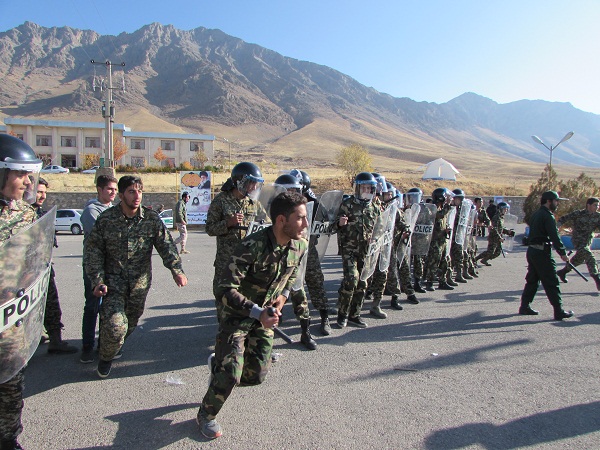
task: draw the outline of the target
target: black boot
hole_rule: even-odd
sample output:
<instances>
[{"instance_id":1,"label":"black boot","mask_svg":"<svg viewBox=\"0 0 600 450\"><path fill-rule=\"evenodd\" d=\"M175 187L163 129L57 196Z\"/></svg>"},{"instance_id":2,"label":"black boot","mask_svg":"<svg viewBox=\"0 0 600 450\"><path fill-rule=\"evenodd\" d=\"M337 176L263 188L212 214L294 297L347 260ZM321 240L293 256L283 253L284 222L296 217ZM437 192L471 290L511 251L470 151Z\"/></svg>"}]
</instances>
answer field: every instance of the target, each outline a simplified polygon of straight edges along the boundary
<instances>
[{"instance_id":1,"label":"black boot","mask_svg":"<svg viewBox=\"0 0 600 450\"><path fill-rule=\"evenodd\" d=\"M538 315L539 313L538 311L531 308L529 304L525 305L521 304L520 308L519 309L519 314L524 315Z\"/></svg>"},{"instance_id":2,"label":"black boot","mask_svg":"<svg viewBox=\"0 0 600 450\"><path fill-rule=\"evenodd\" d=\"M60 329L48 332L49 338L49 343L47 351L52 354L68 354L77 353L78 349L75 347L70 345L62 340L61 331Z\"/></svg>"},{"instance_id":3,"label":"black boot","mask_svg":"<svg viewBox=\"0 0 600 450\"><path fill-rule=\"evenodd\" d=\"M399 299L398 295L392 295L391 300L391 307L397 310L403 310L403 306L399 304Z\"/></svg>"},{"instance_id":4,"label":"black boot","mask_svg":"<svg viewBox=\"0 0 600 450\"><path fill-rule=\"evenodd\" d=\"M12 440L2 440L0 443L0 450L21 450L24 448L17 442L16 438Z\"/></svg>"},{"instance_id":5,"label":"black boot","mask_svg":"<svg viewBox=\"0 0 600 450\"><path fill-rule=\"evenodd\" d=\"M313 339L310 332L310 319L300 319L300 323L302 331L301 336L300 342L309 350L316 350L317 344Z\"/></svg>"},{"instance_id":6,"label":"black boot","mask_svg":"<svg viewBox=\"0 0 600 450\"><path fill-rule=\"evenodd\" d=\"M426 293L425 289L421 286L420 281L421 280L415 280L414 284L414 288L415 292L422 293Z\"/></svg>"},{"instance_id":7,"label":"black boot","mask_svg":"<svg viewBox=\"0 0 600 450\"><path fill-rule=\"evenodd\" d=\"M328 317L328 309L324 309L319 311L321 319L320 331L322 335L327 336L331 334L331 328Z\"/></svg>"},{"instance_id":8,"label":"black boot","mask_svg":"<svg viewBox=\"0 0 600 450\"><path fill-rule=\"evenodd\" d=\"M429 281L427 281L425 285L425 290L428 291L435 291L435 289L433 285L433 282Z\"/></svg>"},{"instance_id":9,"label":"black boot","mask_svg":"<svg viewBox=\"0 0 600 450\"><path fill-rule=\"evenodd\" d=\"M450 286L451 286L455 287L459 285L458 283L451 279L453 278L450 277L446 279L446 283Z\"/></svg>"},{"instance_id":10,"label":"black boot","mask_svg":"<svg viewBox=\"0 0 600 450\"><path fill-rule=\"evenodd\" d=\"M469 273L467 268L465 266L462 271L462 275L465 280L472 280L473 278Z\"/></svg>"},{"instance_id":11,"label":"black boot","mask_svg":"<svg viewBox=\"0 0 600 450\"><path fill-rule=\"evenodd\" d=\"M554 319L558 321L562 321L563 319L573 317L574 313L573 311L566 311L561 308L562 309L555 309L554 315Z\"/></svg>"},{"instance_id":12,"label":"black boot","mask_svg":"<svg viewBox=\"0 0 600 450\"><path fill-rule=\"evenodd\" d=\"M567 280L566 275L570 270L569 266L565 266L564 268L557 271L556 273L560 280L564 283L568 283L568 278Z\"/></svg>"},{"instance_id":13,"label":"black boot","mask_svg":"<svg viewBox=\"0 0 600 450\"><path fill-rule=\"evenodd\" d=\"M455 278L455 282L460 283L467 283L467 281L463 276L461 272L459 271L456 276Z\"/></svg>"},{"instance_id":14,"label":"black boot","mask_svg":"<svg viewBox=\"0 0 600 450\"><path fill-rule=\"evenodd\" d=\"M454 287L450 286L446 281L440 281L439 284L438 289L441 290L454 290Z\"/></svg>"},{"instance_id":15,"label":"black boot","mask_svg":"<svg viewBox=\"0 0 600 450\"><path fill-rule=\"evenodd\" d=\"M600 291L600 275L596 274L590 274L590 276L594 279L596 286L597 290Z\"/></svg>"}]
</instances>

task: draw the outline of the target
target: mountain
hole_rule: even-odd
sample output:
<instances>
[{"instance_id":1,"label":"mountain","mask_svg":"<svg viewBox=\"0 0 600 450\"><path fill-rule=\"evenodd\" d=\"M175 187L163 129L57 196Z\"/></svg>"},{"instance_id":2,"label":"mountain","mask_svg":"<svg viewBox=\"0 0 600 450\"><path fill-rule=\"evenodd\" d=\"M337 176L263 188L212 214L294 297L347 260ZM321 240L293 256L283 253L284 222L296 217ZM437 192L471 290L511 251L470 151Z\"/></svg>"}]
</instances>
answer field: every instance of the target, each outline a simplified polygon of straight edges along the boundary
<instances>
[{"instance_id":1,"label":"mountain","mask_svg":"<svg viewBox=\"0 0 600 450\"><path fill-rule=\"evenodd\" d=\"M530 139L535 133L552 146L569 130L576 134L553 155L553 161L588 166L600 166L600 116L578 110L570 104L524 100L502 105L473 93L466 93L444 104L417 102L407 98L396 98L368 87L329 67L286 57L268 49L248 43L217 30L202 28L186 31L155 23L145 26L134 32L105 37L93 31L62 27L46 28L27 21L19 27L0 33L0 108L3 115L100 121L101 91L93 89L107 73L105 67L91 64L91 59L127 64L113 69L113 85L120 85L123 74L127 91L114 90L117 112L116 120L140 130L203 132L228 137L239 157L305 165L330 165L335 151L356 141L370 150L378 166L414 168L439 156L451 159L460 169L476 170L484 164L510 163L520 165L547 162L548 151Z\"/></svg>"}]
</instances>

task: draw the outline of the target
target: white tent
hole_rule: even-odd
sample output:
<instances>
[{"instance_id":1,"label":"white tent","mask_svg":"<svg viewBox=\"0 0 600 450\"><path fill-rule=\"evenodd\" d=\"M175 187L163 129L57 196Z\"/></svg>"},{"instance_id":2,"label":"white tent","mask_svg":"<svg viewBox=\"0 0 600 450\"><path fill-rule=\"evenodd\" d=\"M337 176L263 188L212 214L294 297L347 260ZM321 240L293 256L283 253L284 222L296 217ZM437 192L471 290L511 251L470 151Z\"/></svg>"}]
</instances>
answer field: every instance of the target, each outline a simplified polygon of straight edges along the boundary
<instances>
[{"instance_id":1,"label":"white tent","mask_svg":"<svg viewBox=\"0 0 600 450\"><path fill-rule=\"evenodd\" d=\"M449 180L456 181L456 174L459 174L459 171L449 162L441 158L435 160L430 162L426 165L422 167L425 171L422 177L423 180L431 179L432 180Z\"/></svg>"}]
</instances>

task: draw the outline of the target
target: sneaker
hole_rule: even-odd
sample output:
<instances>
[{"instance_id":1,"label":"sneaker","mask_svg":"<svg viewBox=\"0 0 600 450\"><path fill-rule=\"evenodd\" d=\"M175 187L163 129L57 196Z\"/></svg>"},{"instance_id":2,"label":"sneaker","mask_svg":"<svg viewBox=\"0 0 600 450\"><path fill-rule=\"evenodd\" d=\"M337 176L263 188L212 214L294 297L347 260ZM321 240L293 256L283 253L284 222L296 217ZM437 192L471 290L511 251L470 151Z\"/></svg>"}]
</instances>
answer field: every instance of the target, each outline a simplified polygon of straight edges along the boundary
<instances>
[{"instance_id":1,"label":"sneaker","mask_svg":"<svg viewBox=\"0 0 600 450\"><path fill-rule=\"evenodd\" d=\"M181 250L180 254L189 254L190 252L186 250Z\"/></svg>"},{"instance_id":2,"label":"sneaker","mask_svg":"<svg viewBox=\"0 0 600 450\"><path fill-rule=\"evenodd\" d=\"M208 358L207 361L207 365L209 369L209 374L208 383L209 387L211 383L213 378L213 375L215 367L215 353L211 353Z\"/></svg>"},{"instance_id":3,"label":"sneaker","mask_svg":"<svg viewBox=\"0 0 600 450\"><path fill-rule=\"evenodd\" d=\"M357 317L350 317L348 318L348 322L360 328L367 328L368 326L368 324L359 316L355 316Z\"/></svg>"},{"instance_id":4,"label":"sneaker","mask_svg":"<svg viewBox=\"0 0 600 450\"><path fill-rule=\"evenodd\" d=\"M222 430L219 424L214 420L209 420L205 418L199 413L197 416L196 420L201 431L202 435L209 439L215 439L222 436Z\"/></svg>"},{"instance_id":5,"label":"sneaker","mask_svg":"<svg viewBox=\"0 0 600 450\"><path fill-rule=\"evenodd\" d=\"M348 319L347 316L343 315L338 313L337 321L337 325L341 328L343 328L347 326Z\"/></svg>"},{"instance_id":6,"label":"sneaker","mask_svg":"<svg viewBox=\"0 0 600 450\"><path fill-rule=\"evenodd\" d=\"M103 379L107 377L110 373L112 364L112 361L105 361L100 359L98 364L97 371L98 376Z\"/></svg>"},{"instance_id":7,"label":"sneaker","mask_svg":"<svg viewBox=\"0 0 600 450\"><path fill-rule=\"evenodd\" d=\"M81 353L80 362L86 364L94 362L93 349L91 348L83 348Z\"/></svg>"}]
</instances>

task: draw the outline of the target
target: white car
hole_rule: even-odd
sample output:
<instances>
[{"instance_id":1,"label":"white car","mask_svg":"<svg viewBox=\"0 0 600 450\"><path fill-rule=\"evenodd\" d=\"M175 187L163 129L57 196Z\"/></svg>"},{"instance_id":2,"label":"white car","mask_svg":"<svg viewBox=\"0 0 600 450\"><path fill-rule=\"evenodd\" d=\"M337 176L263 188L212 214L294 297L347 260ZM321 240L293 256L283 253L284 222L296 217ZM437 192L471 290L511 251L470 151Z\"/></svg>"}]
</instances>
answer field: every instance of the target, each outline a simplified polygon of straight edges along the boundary
<instances>
[{"instance_id":1,"label":"white car","mask_svg":"<svg viewBox=\"0 0 600 450\"><path fill-rule=\"evenodd\" d=\"M64 173L69 173L69 169L56 165L47 165L39 172L44 173L57 174Z\"/></svg>"},{"instance_id":2,"label":"white car","mask_svg":"<svg viewBox=\"0 0 600 450\"><path fill-rule=\"evenodd\" d=\"M82 171L83 174L95 174L98 168L99 170L100 166L94 166L89 169L85 170Z\"/></svg>"},{"instance_id":3,"label":"white car","mask_svg":"<svg viewBox=\"0 0 600 450\"><path fill-rule=\"evenodd\" d=\"M172 229L176 228L174 226L173 211L172 209L166 209L159 213L159 216L163 222L167 229Z\"/></svg>"},{"instance_id":4,"label":"white car","mask_svg":"<svg viewBox=\"0 0 600 450\"><path fill-rule=\"evenodd\" d=\"M61 209L56 211L55 228L55 232L64 231L70 231L72 234L77 235L81 234L83 231L83 227L81 221L81 215L83 211L80 209Z\"/></svg>"}]
</instances>

